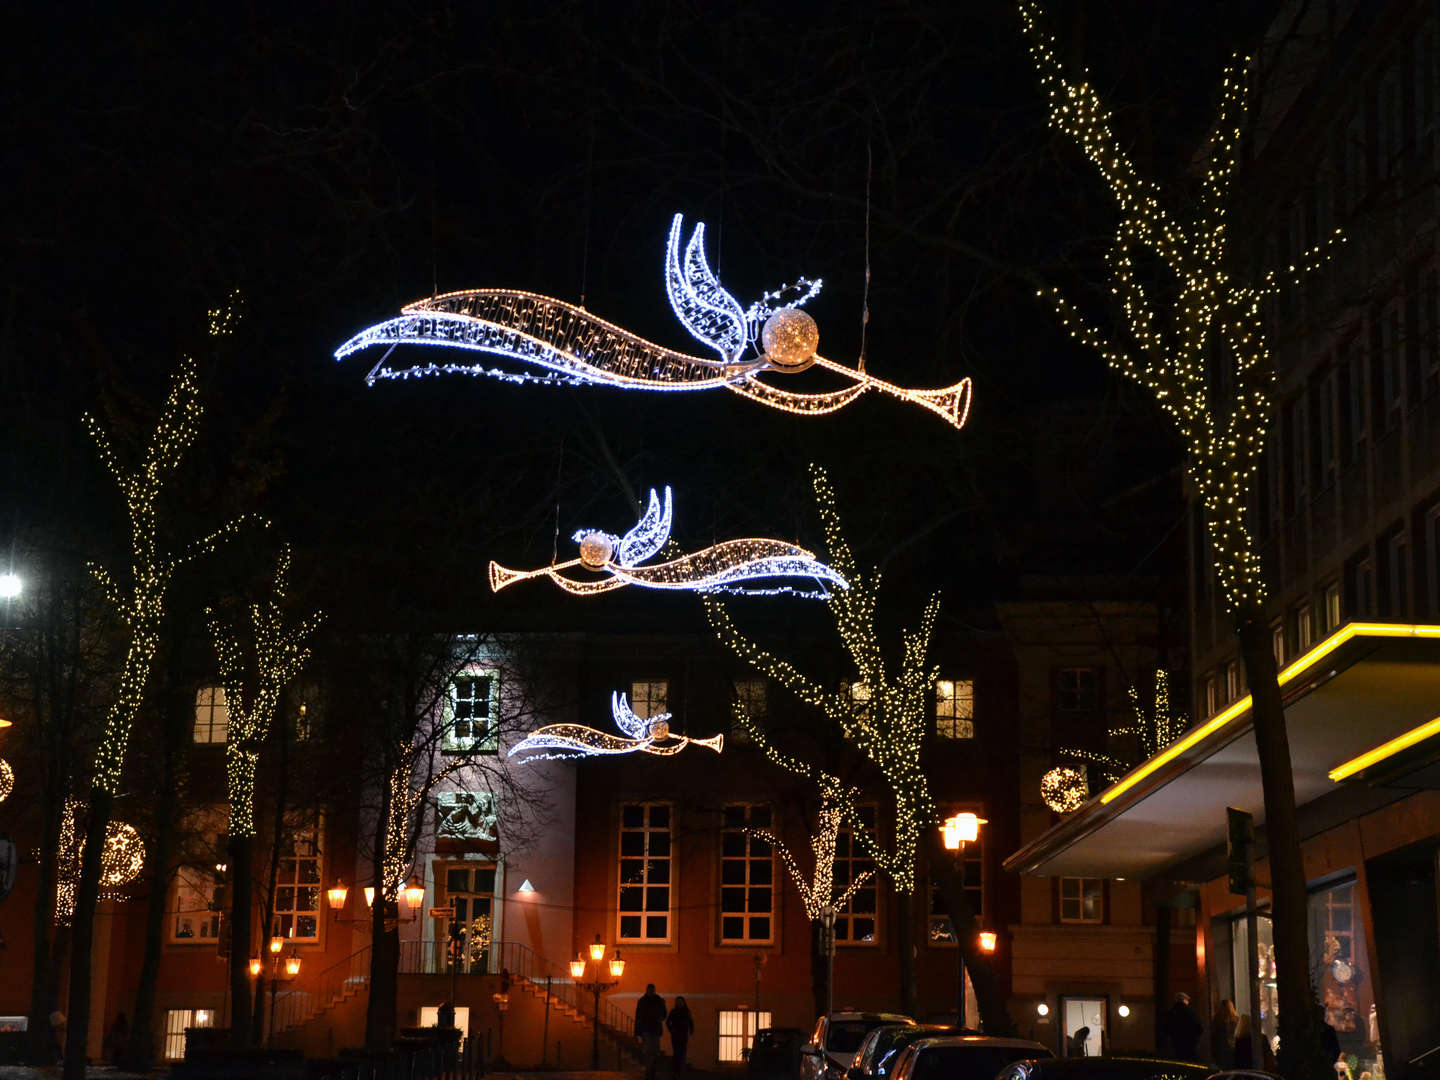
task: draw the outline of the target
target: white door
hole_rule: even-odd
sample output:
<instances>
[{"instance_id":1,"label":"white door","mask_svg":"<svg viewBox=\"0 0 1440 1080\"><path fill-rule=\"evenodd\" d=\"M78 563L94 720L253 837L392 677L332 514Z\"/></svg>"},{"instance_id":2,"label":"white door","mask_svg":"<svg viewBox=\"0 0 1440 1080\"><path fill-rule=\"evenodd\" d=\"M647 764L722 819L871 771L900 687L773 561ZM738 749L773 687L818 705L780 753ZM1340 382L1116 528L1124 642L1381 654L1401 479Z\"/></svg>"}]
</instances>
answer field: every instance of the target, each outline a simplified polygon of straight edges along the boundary
<instances>
[{"instance_id":1,"label":"white door","mask_svg":"<svg viewBox=\"0 0 1440 1080\"><path fill-rule=\"evenodd\" d=\"M1102 997L1063 996L1061 1000L1062 1005L1061 1016L1064 1038L1061 1051L1064 1056L1100 1056L1103 1052L1105 1027L1108 1010L1107 998ZM1083 1042L1076 1038L1081 1029L1088 1029Z\"/></svg>"}]
</instances>

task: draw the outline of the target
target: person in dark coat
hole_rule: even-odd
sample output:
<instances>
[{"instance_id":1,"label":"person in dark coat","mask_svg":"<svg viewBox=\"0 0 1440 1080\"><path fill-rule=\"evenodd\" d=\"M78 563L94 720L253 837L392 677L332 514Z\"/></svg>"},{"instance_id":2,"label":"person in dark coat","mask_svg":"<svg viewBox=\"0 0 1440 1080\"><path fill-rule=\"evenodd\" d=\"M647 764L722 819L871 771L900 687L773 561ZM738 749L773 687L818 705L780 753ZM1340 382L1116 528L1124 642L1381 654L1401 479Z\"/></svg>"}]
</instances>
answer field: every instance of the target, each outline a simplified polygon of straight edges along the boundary
<instances>
[{"instance_id":1,"label":"person in dark coat","mask_svg":"<svg viewBox=\"0 0 1440 1080\"><path fill-rule=\"evenodd\" d=\"M647 984L645 994L637 1001L635 1015L635 1035L642 1045L642 1057L645 1067L645 1080L655 1080L656 1066L659 1055L659 1042L664 1030L667 1011L664 1001L655 991L655 984Z\"/></svg>"},{"instance_id":2,"label":"person in dark coat","mask_svg":"<svg viewBox=\"0 0 1440 1080\"><path fill-rule=\"evenodd\" d=\"M1184 1061L1198 1061L1196 1049L1204 1029L1199 1017L1190 1004L1190 997L1183 992L1176 995L1174 1004L1164 1017L1164 1030L1175 1058Z\"/></svg>"},{"instance_id":3,"label":"person in dark coat","mask_svg":"<svg viewBox=\"0 0 1440 1080\"><path fill-rule=\"evenodd\" d=\"M670 1035L673 1063L673 1075L680 1078L684 1070L688 1041L695 1029L692 1015L683 996L677 996L674 1007L669 1013L665 1022Z\"/></svg>"}]
</instances>

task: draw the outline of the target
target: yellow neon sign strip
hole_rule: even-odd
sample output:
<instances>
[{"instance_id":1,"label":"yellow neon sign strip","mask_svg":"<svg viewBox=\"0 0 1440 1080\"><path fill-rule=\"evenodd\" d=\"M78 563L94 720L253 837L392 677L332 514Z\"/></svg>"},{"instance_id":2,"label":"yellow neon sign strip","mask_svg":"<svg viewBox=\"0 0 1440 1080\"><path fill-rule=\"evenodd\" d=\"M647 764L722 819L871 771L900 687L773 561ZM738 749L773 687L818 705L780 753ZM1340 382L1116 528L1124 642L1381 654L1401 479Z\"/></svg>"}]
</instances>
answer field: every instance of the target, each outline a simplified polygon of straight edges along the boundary
<instances>
[{"instance_id":1,"label":"yellow neon sign strip","mask_svg":"<svg viewBox=\"0 0 1440 1080\"><path fill-rule=\"evenodd\" d=\"M1421 725L1331 769L1327 775L1333 781L1338 782L1356 773L1405 749L1440 733L1440 716Z\"/></svg>"},{"instance_id":2,"label":"yellow neon sign strip","mask_svg":"<svg viewBox=\"0 0 1440 1080\"><path fill-rule=\"evenodd\" d=\"M1440 625L1420 624L1348 623L1278 672L1278 683L1282 686L1307 672L1321 660L1355 637L1397 638L1402 637L1440 638ZM1226 726L1233 720L1250 710L1252 695L1246 695L1153 757L1142 763L1101 794L1100 803L1107 804L1176 758ZM1396 746L1381 757L1393 754L1404 747ZM1399 739L1408 738L1423 729L1418 728ZM1392 745L1388 743L1369 753L1376 753ZM1416 736L1409 745L1429 735ZM1348 762L1338 768L1346 768L1352 763ZM1439 717L1432 724L1440 725ZM1330 778L1338 779L1333 771ZM1440 730L1438 725L1430 734Z\"/></svg>"}]
</instances>

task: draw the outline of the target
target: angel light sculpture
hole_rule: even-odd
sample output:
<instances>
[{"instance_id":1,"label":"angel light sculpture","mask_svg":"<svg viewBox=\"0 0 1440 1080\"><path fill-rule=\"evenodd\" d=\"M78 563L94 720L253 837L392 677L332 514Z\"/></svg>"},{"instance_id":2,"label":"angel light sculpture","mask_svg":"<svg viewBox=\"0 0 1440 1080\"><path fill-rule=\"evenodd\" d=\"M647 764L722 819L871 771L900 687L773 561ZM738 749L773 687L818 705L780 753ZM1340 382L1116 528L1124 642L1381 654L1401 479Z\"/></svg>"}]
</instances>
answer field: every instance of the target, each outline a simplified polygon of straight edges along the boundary
<instances>
[{"instance_id":1,"label":"angel light sculpture","mask_svg":"<svg viewBox=\"0 0 1440 1080\"><path fill-rule=\"evenodd\" d=\"M682 215L676 213L669 232L665 263L666 288L674 312L688 332L719 356L714 360L662 347L590 314L582 307L530 292L500 289L461 290L416 301L402 307L402 314L362 330L334 351L337 361L368 347L383 346L387 351L366 376L366 382L459 373L521 383L600 385L652 391L730 390L773 408L804 415L833 413L871 389L932 410L957 429L966 423L971 396L970 379L935 390L907 389L818 355L817 324L799 308L820 291L821 281L805 279L771 292L745 309L721 284L709 266L704 249L704 223L697 223L681 254ZM389 364L396 345L435 346L492 355L544 370L545 374L488 366L483 360ZM848 384L836 390L813 392L788 391L761 380L766 373L793 373L818 367L841 377Z\"/></svg>"},{"instance_id":2,"label":"angel light sculpture","mask_svg":"<svg viewBox=\"0 0 1440 1080\"><path fill-rule=\"evenodd\" d=\"M625 734L621 737L576 723L561 723L544 726L533 731L509 750L508 757L525 752L528 760L559 760L598 755L615 755L639 752L661 756L673 756L689 745L702 746L719 753L723 750L724 734L706 738L692 738L672 733L670 727L671 714L667 712L643 719L633 712L624 693L612 692L611 711L617 729Z\"/></svg>"},{"instance_id":3,"label":"angel light sculpture","mask_svg":"<svg viewBox=\"0 0 1440 1080\"><path fill-rule=\"evenodd\" d=\"M829 585L848 590L846 579L802 547L779 540L759 538L730 540L663 562L640 565L660 551L669 540L672 520L672 491L667 485L662 503L654 489L650 490L647 510L636 525L621 538L600 530L580 529L572 537L581 549L578 558L529 571L515 570L490 561L489 580L493 592L530 578L547 577L565 591L575 595L592 595L634 585L650 588L755 595L768 595L782 592L811 598L826 598ZM805 578L815 582L815 590L801 591L784 584L767 587L748 584L757 580ZM578 568L605 575L599 578L575 579L562 572Z\"/></svg>"}]
</instances>

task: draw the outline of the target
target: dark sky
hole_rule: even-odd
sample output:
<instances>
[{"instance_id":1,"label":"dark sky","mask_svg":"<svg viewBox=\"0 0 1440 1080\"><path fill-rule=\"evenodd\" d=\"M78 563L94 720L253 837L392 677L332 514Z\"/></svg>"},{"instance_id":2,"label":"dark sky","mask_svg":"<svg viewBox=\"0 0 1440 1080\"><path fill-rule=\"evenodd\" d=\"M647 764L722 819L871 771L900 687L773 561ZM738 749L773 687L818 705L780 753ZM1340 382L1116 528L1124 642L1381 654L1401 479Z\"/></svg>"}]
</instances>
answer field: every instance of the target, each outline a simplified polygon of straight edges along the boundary
<instances>
[{"instance_id":1,"label":"dark sky","mask_svg":"<svg viewBox=\"0 0 1440 1080\"><path fill-rule=\"evenodd\" d=\"M107 405L138 426L182 352L200 359L210 413L174 505L177 521L214 520L229 509L260 508L299 546L297 565L325 604L372 612L396 602L518 619L554 597L489 598L482 571L491 556L524 567L549 560L558 513L561 558L576 527L628 528L631 492L674 485L677 539L686 547L757 533L821 544L804 466L818 460L830 469L860 555L911 588L943 586L953 609L1013 590L1021 571L1171 569L1155 551L1176 521L1175 452L1145 400L1062 339L1032 296L1035 281L1093 278L1111 220L1108 202L1074 151L1048 133L1013 7L1005 2L790 5L591 3L395 6L157 5L63 20L6 12L0 143L5 195L0 204L0 538L18 554L38 546L114 550L119 507L86 446L78 414ZM774 413L730 395L645 395L602 389L518 388L461 377L365 388L369 358L329 359L339 341L434 290L501 285L557 295L668 347L693 348L665 302L660 259L673 212L710 223L711 254L727 287L744 300L803 273L828 283L812 306L825 355L853 364L859 344L869 220L869 370L911 387L975 379L974 420L959 434L926 413L874 395L823 421ZM1226 51L1254 32L1254 4L1058 4L1054 27L1112 99L1138 158L1159 175L1175 175L1199 136ZM204 311L238 287L247 307L240 333L217 351L204 337ZM617 600L615 618L656 608Z\"/></svg>"}]
</instances>

